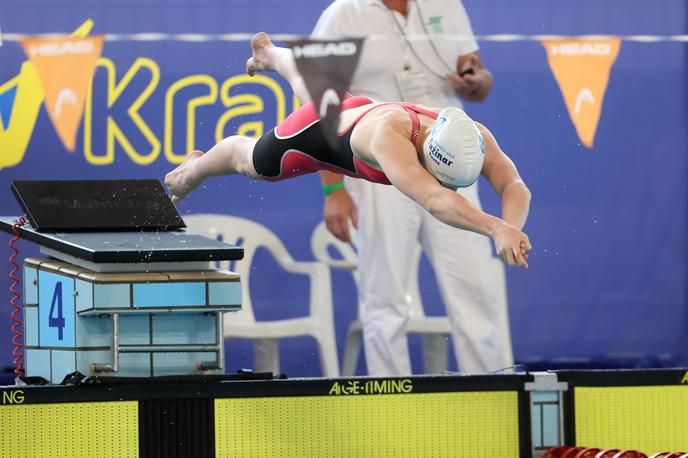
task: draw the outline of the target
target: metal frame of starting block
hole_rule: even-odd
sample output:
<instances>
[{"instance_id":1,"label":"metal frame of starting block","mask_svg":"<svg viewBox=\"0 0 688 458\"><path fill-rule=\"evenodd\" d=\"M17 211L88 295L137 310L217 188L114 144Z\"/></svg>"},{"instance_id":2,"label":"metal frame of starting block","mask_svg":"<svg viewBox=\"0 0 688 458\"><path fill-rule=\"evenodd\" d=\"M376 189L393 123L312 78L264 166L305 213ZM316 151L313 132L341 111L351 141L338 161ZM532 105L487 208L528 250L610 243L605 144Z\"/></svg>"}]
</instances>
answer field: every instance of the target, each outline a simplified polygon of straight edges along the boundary
<instances>
[{"instance_id":1,"label":"metal frame of starting block","mask_svg":"<svg viewBox=\"0 0 688 458\"><path fill-rule=\"evenodd\" d=\"M223 312L215 312L215 344L181 345L160 345L156 346L150 345L121 345L119 342L119 313L114 313L110 314L112 339L110 348L111 354L111 362L107 364L92 363L91 368L94 373L115 373L119 371L119 357L120 353L149 353L153 352L160 353L199 352L214 352L216 356L215 362L206 362L200 361L197 366L199 371L211 371L216 370L222 372L224 371L224 343L222 331L223 328L222 323Z\"/></svg>"}]
</instances>

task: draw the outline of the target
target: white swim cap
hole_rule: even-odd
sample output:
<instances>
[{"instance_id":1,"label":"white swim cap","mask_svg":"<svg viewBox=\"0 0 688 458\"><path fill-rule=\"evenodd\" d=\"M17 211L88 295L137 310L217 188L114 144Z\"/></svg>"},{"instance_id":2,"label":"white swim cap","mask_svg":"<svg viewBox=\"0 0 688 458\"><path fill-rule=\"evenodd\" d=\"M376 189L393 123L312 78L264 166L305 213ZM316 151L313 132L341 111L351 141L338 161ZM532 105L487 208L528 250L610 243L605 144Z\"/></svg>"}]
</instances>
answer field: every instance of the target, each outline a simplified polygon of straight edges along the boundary
<instances>
[{"instance_id":1,"label":"white swim cap","mask_svg":"<svg viewBox=\"0 0 688 458\"><path fill-rule=\"evenodd\" d=\"M442 183L452 188L467 187L474 183L480 175L484 159L484 140L476 125L464 111L455 107L450 107L442 110L439 114L432 130L425 140L423 147L425 168Z\"/></svg>"}]
</instances>

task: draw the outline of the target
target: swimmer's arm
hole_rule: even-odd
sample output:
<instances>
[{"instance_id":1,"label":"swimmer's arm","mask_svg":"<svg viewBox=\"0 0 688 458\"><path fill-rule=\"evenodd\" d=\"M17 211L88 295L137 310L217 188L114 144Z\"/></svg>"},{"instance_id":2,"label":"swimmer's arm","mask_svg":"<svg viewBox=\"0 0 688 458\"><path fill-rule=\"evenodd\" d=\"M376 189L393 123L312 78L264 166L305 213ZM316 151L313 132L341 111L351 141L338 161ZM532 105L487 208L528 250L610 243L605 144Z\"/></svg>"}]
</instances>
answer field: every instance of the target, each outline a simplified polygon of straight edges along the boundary
<instances>
[{"instance_id":1,"label":"swimmer's arm","mask_svg":"<svg viewBox=\"0 0 688 458\"><path fill-rule=\"evenodd\" d=\"M531 193L521 178L514 164L508 156L501 150L494 137L489 130L480 124L476 123L481 131L485 144L485 160L482 173L501 197L502 201L502 219L508 223L520 229L524 227L528 216L531 197Z\"/></svg>"},{"instance_id":2,"label":"swimmer's arm","mask_svg":"<svg viewBox=\"0 0 688 458\"><path fill-rule=\"evenodd\" d=\"M459 194L443 186L424 169L417 157L417 152L406 136L399 132L387 127L379 127L373 136L370 148L375 158L392 184L403 193L420 204L427 211L442 222L458 228L468 230L492 237L496 234L499 227L503 223L500 219L482 212Z\"/></svg>"}]
</instances>

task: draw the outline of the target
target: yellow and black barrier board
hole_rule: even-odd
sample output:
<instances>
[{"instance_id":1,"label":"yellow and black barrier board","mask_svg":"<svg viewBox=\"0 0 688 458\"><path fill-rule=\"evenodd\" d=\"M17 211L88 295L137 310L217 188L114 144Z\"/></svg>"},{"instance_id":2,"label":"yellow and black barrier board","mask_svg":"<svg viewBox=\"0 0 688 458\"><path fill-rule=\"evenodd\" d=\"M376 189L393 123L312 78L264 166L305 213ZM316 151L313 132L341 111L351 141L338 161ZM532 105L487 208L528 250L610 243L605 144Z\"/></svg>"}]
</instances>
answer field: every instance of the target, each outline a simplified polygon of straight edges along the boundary
<instances>
[{"instance_id":1,"label":"yellow and black barrier board","mask_svg":"<svg viewBox=\"0 0 688 458\"><path fill-rule=\"evenodd\" d=\"M322 457L426 456L515 457L529 456L530 438L530 411L524 385L533 379L527 375L452 376L399 378L297 379L250 381L162 381L154 379L88 386L0 387L0 456L141 457L166 456L222 457L279 456Z\"/></svg>"},{"instance_id":2,"label":"yellow and black barrier board","mask_svg":"<svg viewBox=\"0 0 688 458\"><path fill-rule=\"evenodd\" d=\"M216 457L313 457L344 456L357 457L450 456L515 458L520 456L518 393L514 391L479 391L473 392L412 393L371 396L309 396L215 399L215 429Z\"/></svg>"},{"instance_id":3,"label":"yellow and black barrier board","mask_svg":"<svg viewBox=\"0 0 688 458\"><path fill-rule=\"evenodd\" d=\"M574 371L557 371L559 381L569 382L569 389L565 396L564 409L567 444L594 447L639 450L649 455L662 450L688 450L688 369L658 369L654 370Z\"/></svg>"},{"instance_id":4,"label":"yellow and black barrier board","mask_svg":"<svg viewBox=\"0 0 688 458\"><path fill-rule=\"evenodd\" d=\"M0 457L7 458L23 457L28 458L42 458L54 456L75 457L86 457L107 456L127 458L135 458L139 456L138 415L138 405L137 401L77 402L41 404L25 404L16 402L21 390L3 391L3 396L10 395L16 397L12 403L0 405Z\"/></svg>"}]
</instances>

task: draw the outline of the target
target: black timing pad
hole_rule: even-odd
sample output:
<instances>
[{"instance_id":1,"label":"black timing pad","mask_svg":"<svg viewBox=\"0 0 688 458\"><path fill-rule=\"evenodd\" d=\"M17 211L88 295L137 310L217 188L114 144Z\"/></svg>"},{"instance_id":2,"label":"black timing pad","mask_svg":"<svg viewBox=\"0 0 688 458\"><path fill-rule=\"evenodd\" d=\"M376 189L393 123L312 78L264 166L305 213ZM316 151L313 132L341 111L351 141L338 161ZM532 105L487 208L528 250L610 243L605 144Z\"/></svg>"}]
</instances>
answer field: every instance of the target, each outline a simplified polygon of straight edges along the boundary
<instances>
[{"instance_id":1,"label":"black timing pad","mask_svg":"<svg viewBox=\"0 0 688 458\"><path fill-rule=\"evenodd\" d=\"M113 231L166 231L184 228L185 224L158 179L126 179L124 180L49 180L14 181L11 189L28 218L32 226L40 232L90 232Z\"/></svg>"}]
</instances>

